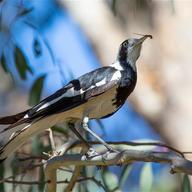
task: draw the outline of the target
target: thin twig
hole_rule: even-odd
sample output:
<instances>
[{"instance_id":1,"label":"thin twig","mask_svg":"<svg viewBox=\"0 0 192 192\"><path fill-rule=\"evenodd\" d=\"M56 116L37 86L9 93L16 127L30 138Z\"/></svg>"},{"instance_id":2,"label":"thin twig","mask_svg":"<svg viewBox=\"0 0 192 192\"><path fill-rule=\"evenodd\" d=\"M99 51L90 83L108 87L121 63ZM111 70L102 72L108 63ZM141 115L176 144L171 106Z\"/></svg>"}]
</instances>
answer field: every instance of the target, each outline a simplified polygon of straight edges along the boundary
<instances>
[{"instance_id":1,"label":"thin twig","mask_svg":"<svg viewBox=\"0 0 192 192\"><path fill-rule=\"evenodd\" d=\"M10 183L22 185L35 185L46 184L49 182L47 181L41 181L43 182L35 181L22 181L14 180L6 179L5 178L4 183ZM103 188L104 189L105 189L101 182L99 181L94 177L85 177L81 178L75 181L77 182L81 182L89 180L93 182L98 186ZM60 180L62 181L57 181L57 184L67 184L70 182L67 180Z\"/></svg>"},{"instance_id":2,"label":"thin twig","mask_svg":"<svg viewBox=\"0 0 192 192\"><path fill-rule=\"evenodd\" d=\"M114 142L108 141L110 142L106 142L107 144L116 145L122 145L137 146L155 146L164 147L179 154L182 157L184 157L183 152L180 151L175 148L163 143L159 142L136 142L124 141ZM73 143L74 144L70 146L66 151L66 152L72 148L76 147L77 145L80 146L84 144L80 141L77 141ZM94 145L101 144L97 141L89 141L89 144Z\"/></svg>"},{"instance_id":3,"label":"thin twig","mask_svg":"<svg viewBox=\"0 0 192 192\"><path fill-rule=\"evenodd\" d=\"M79 175L80 176L82 168L84 167L82 166L75 166L74 172L68 185L66 190L67 192L71 192L75 185L77 180L78 180ZM89 150L87 146L84 144L84 148L83 146L80 153L83 154L87 153L88 149Z\"/></svg>"},{"instance_id":4,"label":"thin twig","mask_svg":"<svg viewBox=\"0 0 192 192\"><path fill-rule=\"evenodd\" d=\"M35 160L44 160L42 159L46 160L48 158L45 156L31 156L27 157L19 157L18 160L21 161Z\"/></svg>"},{"instance_id":5,"label":"thin twig","mask_svg":"<svg viewBox=\"0 0 192 192\"><path fill-rule=\"evenodd\" d=\"M48 130L50 143L52 148L52 151L55 151L56 148L54 140L53 133L52 129L49 128Z\"/></svg>"},{"instance_id":6,"label":"thin twig","mask_svg":"<svg viewBox=\"0 0 192 192\"><path fill-rule=\"evenodd\" d=\"M71 192L75 185L77 181L79 176L80 176L82 168L82 166L76 166L74 170L73 174L69 183L66 189L66 192Z\"/></svg>"},{"instance_id":7,"label":"thin twig","mask_svg":"<svg viewBox=\"0 0 192 192\"><path fill-rule=\"evenodd\" d=\"M103 182L99 181L94 177L87 177L79 179L78 178L77 182L80 182L89 180L93 182L98 186L102 188L103 188L104 192L105 190L105 186L101 183Z\"/></svg>"}]
</instances>

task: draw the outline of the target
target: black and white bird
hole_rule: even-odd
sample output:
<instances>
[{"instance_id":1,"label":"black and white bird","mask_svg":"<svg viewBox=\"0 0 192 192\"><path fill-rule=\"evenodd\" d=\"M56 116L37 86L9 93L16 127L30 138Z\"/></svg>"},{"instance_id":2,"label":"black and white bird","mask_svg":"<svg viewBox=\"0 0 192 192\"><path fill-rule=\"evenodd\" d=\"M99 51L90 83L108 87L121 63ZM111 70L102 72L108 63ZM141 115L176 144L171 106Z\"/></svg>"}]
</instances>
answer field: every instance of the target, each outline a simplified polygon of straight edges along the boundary
<instances>
[{"instance_id":1,"label":"black and white bird","mask_svg":"<svg viewBox=\"0 0 192 192\"><path fill-rule=\"evenodd\" d=\"M88 128L88 123L90 119L99 119L108 117L115 113L124 103L135 87L137 78L136 62L140 54L142 44L147 37L152 38L152 35L144 35L143 37L138 39L133 38L124 41L120 46L116 61L112 64L108 66L100 68L85 74L78 78L73 80L52 95L43 100L35 106L23 112L10 116L0 118L0 124L5 124L10 125L0 131L0 162L6 159L9 155L15 151L31 137L56 124L64 122L75 126L70 126L71 130L82 140L86 142L76 128L81 125L87 131L109 149L111 147L106 143L92 131Z\"/></svg>"}]
</instances>

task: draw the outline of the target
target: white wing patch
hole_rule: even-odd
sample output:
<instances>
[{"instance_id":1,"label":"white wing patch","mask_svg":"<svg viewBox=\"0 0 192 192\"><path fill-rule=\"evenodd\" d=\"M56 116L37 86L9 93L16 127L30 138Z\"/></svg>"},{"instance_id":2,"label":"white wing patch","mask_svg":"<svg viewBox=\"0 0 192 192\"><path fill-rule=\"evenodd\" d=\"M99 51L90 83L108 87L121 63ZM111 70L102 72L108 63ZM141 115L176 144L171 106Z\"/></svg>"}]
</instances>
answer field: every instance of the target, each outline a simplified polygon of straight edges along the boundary
<instances>
[{"instance_id":1,"label":"white wing patch","mask_svg":"<svg viewBox=\"0 0 192 192\"><path fill-rule=\"evenodd\" d=\"M96 86L101 86L105 84L106 84L106 77L100 81L96 83Z\"/></svg>"},{"instance_id":2,"label":"white wing patch","mask_svg":"<svg viewBox=\"0 0 192 192\"><path fill-rule=\"evenodd\" d=\"M26 119L30 116L27 114L23 117Z\"/></svg>"},{"instance_id":3,"label":"white wing patch","mask_svg":"<svg viewBox=\"0 0 192 192\"><path fill-rule=\"evenodd\" d=\"M120 71L116 71L113 76L112 75L111 81L117 81L121 79L121 72Z\"/></svg>"},{"instance_id":4,"label":"white wing patch","mask_svg":"<svg viewBox=\"0 0 192 192\"><path fill-rule=\"evenodd\" d=\"M39 108L38 108L37 112L49 106L50 105L50 101L49 103L46 103ZM28 115L27 114L27 116L28 116ZM25 118L25 117L24 116L24 118ZM27 118L27 117L26 116L26 118Z\"/></svg>"},{"instance_id":5,"label":"white wing patch","mask_svg":"<svg viewBox=\"0 0 192 192\"><path fill-rule=\"evenodd\" d=\"M65 97L72 97L83 94L85 92L81 89L77 91L73 89L75 88L73 87L69 89L63 94L59 97L58 97L55 99L51 101L46 103L40 107L37 111L37 112L43 109L44 109L60 100Z\"/></svg>"}]
</instances>

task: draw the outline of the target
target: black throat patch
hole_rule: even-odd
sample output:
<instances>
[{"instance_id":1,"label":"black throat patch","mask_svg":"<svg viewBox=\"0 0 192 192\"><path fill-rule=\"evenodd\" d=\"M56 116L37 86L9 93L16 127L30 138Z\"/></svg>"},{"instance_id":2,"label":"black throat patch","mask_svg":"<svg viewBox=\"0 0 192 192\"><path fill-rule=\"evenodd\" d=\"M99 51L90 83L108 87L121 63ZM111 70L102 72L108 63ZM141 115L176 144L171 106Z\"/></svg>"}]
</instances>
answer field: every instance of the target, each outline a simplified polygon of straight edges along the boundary
<instances>
[{"instance_id":1,"label":"black throat patch","mask_svg":"<svg viewBox=\"0 0 192 192\"><path fill-rule=\"evenodd\" d=\"M136 84L137 79L137 75L136 71L133 70L131 66L127 65L126 68L124 65L124 70L122 71L121 72L122 77L119 85L117 89L117 93L116 98L114 103L118 108L123 105L127 98L131 93L134 89Z\"/></svg>"}]
</instances>

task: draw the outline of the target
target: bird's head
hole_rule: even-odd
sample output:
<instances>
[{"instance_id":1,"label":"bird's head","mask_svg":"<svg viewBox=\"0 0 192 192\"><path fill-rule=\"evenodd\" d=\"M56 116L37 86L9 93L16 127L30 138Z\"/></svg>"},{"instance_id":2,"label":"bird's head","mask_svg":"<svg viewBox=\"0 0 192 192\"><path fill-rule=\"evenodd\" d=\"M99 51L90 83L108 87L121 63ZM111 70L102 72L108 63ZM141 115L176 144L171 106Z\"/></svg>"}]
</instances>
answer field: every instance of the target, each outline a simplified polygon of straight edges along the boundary
<instances>
[{"instance_id":1,"label":"bird's head","mask_svg":"<svg viewBox=\"0 0 192 192\"><path fill-rule=\"evenodd\" d=\"M150 35L142 35L144 36L138 39L134 38L128 39L121 43L123 44L120 45L119 54L118 52L118 57L117 59L121 62L128 62L132 65L135 65L136 61L140 55L140 51L141 51L142 44L148 37L152 39L152 36Z\"/></svg>"}]
</instances>

